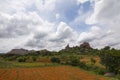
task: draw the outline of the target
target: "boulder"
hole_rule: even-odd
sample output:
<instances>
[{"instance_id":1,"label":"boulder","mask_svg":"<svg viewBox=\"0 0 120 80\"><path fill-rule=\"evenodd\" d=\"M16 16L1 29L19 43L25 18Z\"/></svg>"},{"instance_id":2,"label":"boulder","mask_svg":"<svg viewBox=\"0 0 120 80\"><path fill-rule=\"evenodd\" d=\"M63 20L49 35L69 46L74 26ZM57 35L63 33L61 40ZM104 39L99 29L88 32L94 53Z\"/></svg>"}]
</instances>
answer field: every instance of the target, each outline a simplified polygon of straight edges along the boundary
<instances>
[{"instance_id":1,"label":"boulder","mask_svg":"<svg viewBox=\"0 0 120 80\"><path fill-rule=\"evenodd\" d=\"M115 73L105 73L104 76L109 77L115 77Z\"/></svg>"}]
</instances>

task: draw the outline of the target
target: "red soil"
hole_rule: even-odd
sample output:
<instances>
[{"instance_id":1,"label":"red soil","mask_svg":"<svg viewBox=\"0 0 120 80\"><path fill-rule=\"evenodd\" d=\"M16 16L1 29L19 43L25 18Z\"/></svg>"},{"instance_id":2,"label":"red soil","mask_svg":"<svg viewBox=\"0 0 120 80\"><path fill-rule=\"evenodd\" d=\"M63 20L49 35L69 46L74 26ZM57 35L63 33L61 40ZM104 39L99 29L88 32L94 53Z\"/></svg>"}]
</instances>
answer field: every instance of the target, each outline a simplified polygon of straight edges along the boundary
<instances>
[{"instance_id":1,"label":"red soil","mask_svg":"<svg viewBox=\"0 0 120 80\"><path fill-rule=\"evenodd\" d=\"M0 80L106 80L106 79L96 75L88 73L88 72L81 70L78 68L67 66L52 66L54 67L49 67L33 68L22 68L14 69L16 68L12 69L0 69Z\"/></svg>"}]
</instances>

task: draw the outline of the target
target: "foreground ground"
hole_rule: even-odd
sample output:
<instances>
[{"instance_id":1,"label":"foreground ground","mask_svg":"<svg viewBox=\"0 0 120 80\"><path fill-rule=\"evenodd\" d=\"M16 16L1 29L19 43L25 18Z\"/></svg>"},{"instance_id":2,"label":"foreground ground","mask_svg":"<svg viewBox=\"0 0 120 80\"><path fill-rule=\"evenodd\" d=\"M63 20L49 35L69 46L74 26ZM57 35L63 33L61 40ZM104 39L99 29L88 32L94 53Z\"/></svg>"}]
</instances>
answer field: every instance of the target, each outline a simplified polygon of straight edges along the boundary
<instances>
[{"instance_id":1,"label":"foreground ground","mask_svg":"<svg viewBox=\"0 0 120 80\"><path fill-rule=\"evenodd\" d=\"M109 79L101 77L102 76L98 76L87 72L79 69L80 68L77 68L69 66L51 66L47 67L33 68L20 68L4 69L0 69L0 80L109 80Z\"/></svg>"}]
</instances>

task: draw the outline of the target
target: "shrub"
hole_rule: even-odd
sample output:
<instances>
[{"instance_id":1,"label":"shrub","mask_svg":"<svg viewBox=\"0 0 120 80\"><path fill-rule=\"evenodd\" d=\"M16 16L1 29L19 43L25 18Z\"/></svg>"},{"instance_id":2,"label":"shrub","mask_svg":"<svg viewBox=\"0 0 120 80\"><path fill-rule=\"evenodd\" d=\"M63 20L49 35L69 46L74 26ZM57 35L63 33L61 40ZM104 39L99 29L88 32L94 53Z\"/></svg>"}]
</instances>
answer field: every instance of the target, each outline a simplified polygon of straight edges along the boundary
<instances>
[{"instance_id":1,"label":"shrub","mask_svg":"<svg viewBox=\"0 0 120 80\"><path fill-rule=\"evenodd\" d=\"M99 68L95 70L96 73L102 75L104 75L106 72L106 70L101 68Z\"/></svg>"},{"instance_id":2,"label":"shrub","mask_svg":"<svg viewBox=\"0 0 120 80\"><path fill-rule=\"evenodd\" d=\"M115 49L111 50L101 50L100 56L101 62L106 68L109 72L113 72L117 74L119 72L120 66L120 51L118 50L113 50Z\"/></svg>"},{"instance_id":3,"label":"shrub","mask_svg":"<svg viewBox=\"0 0 120 80\"><path fill-rule=\"evenodd\" d=\"M17 58L18 62L24 62L28 59L26 57L22 56Z\"/></svg>"},{"instance_id":4,"label":"shrub","mask_svg":"<svg viewBox=\"0 0 120 80\"><path fill-rule=\"evenodd\" d=\"M14 55L12 56L8 56L4 58L4 59L8 61L13 61L17 59L15 58L19 57Z\"/></svg>"},{"instance_id":5,"label":"shrub","mask_svg":"<svg viewBox=\"0 0 120 80\"><path fill-rule=\"evenodd\" d=\"M93 66L96 62L96 60L92 58L91 59L91 63Z\"/></svg>"},{"instance_id":6,"label":"shrub","mask_svg":"<svg viewBox=\"0 0 120 80\"><path fill-rule=\"evenodd\" d=\"M91 71L93 71L93 66L91 65L85 65L87 66L83 67L83 69Z\"/></svg>"},{"instance_id":7,"label":"shrub","mask_svg":"<svg viewBox=\"0 0 120 80\"><path fill-rule=\"evenodd\" d=\"M79 66L80 61L79 58L75 57L71 57L70 60L70 65L75 66Z\"/></svg>"},{"instance_id":8,"label":"shrub","mask_svg":"<svg viewBox=\"0 0 120 80\"><path fill-rule=\"evenodd\" d=\"M37 60L37 57L33 56L32 55L32 60L35 61Z\"/></svg>"},{"instance_id":9,"label":"shrub","mask_svg":"<svg viewBox=\"0 0 120 80\"><path fill-rule=\"evenodd\" d=\"M87 67L85 62L80 62L79 65L80 68L85 69Z\"/></svg>"},{"instance_id":10,"label":"shrub","mask_svg":"<svg viewBox=\"0 0 120 80\"><path fill-rule=\"evenodd\" d=\"M60 59L56 57L52 57L51 60L51 62L56 63L60 63Z\"/></svg>"}]
</instances>

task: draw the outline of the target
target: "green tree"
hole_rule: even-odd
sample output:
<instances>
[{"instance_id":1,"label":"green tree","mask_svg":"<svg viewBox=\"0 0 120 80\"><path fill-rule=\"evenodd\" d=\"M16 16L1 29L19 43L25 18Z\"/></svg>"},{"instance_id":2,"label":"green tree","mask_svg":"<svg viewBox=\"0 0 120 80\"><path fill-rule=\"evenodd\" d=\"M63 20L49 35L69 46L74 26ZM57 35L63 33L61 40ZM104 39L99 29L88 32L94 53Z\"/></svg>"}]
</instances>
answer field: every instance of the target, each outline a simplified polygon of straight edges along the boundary
<instances>
[{"instance_id":1,"label":"green tree","mask_svg":"<svg viewBox=\"0 0 120 80\"><path fill-rule=\"evenodd\" d=\"M110 50L110 46L106 46L102 49L106 50Z\"/></svg>"},{"instance_id":2,"label":"green tree","mask_svg":"<svg viewBox=\"0 0 120 80\"><path fill-rule=\"evenodd\" d=\"M111 49L113 50L105 49L103 50L101 50L100 57L101 58L101 62L106 68L109 72L111 72L118 73L118 72L120 68L120 51L119 50Z\"/></svg>"},{"instance_id":3,"label":"green tree","mask_svg":"<svg viewBox=\"0 0 120 80\"><path fill-rule=\"evenodd\" d=\"M80 60L79 58L74 56L70 56L70 65L75 66L79 66Z\"/></svg>"},{"instance_id":4,"label":"green tree","mask_svg":"<svg viewBox=\"0 0 120 80\"><path fill-rule=\"evenodd\" d=\"M93 58L91 58L91 62L93 66L96 62L97 61Z\"/></svg>"},{"instance_id":5,"label":"green tree","mask_svg":"<svg viewBox=\"0 0 120 80\"><path fill-rule=\"evenodd\" d=\"M35 61L37 60L37 57L36 56L32 56L32 60Z\"/></svg>"},{"instance_id":6,"label":"green tree","mask_svg":"<svg viewBox=\"0 0 120 80\"><path fill-rule=\"evenodd\" d=\"M60 59L56 57L52 57L51 60L51 62L56 63L60 63Z\"/></svg>"},{"instance_id":7,"label":"green tree","mask_svg":"<svg viewBox=\"0 0 120 80\"><path fill-rule=\"evenodd\" d=\"M18 62L25 62L27 59L27 57L23 56L21 56L17 58Z\"/></svg>"}]
</instances>

